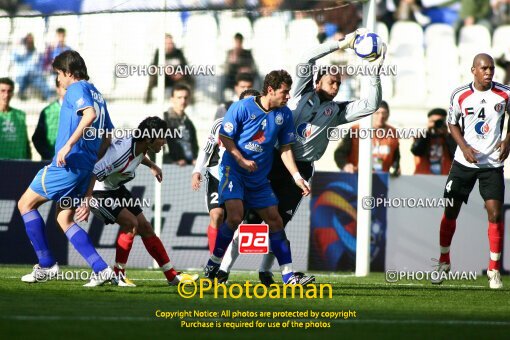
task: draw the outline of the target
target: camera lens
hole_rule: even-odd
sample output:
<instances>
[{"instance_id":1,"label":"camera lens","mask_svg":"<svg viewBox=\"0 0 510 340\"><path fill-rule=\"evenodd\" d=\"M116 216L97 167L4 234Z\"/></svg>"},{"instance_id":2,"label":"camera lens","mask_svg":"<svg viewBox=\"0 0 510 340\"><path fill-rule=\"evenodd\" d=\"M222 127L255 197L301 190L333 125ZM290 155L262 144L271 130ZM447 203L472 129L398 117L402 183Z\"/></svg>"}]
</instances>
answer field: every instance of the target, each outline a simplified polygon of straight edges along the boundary
<instances>
[{"instance_id":1,"label":"camera lens","mask_svg":"<svg viewBox=\"0 0 510 340\"><path fill-rule=\"evenodd\" d=\"M434 128L437 129L441 128L445 126L445 121L441 119L434 121Z\"/></svg>"}]
</instances>

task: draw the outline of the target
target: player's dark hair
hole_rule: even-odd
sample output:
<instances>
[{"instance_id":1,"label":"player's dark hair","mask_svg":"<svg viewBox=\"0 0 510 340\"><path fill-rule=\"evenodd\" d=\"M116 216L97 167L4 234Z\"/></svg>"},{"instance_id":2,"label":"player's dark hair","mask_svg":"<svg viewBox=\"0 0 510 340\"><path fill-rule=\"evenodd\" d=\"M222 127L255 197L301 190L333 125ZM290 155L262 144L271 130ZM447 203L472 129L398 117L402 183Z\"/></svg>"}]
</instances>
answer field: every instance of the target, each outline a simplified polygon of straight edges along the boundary
<instances>
[{"instance_id":1,"label":"player's dark hair","mask_svg":"<svg viewBox=\"0 0 510 340\"><path fill-rule=\"evenodd\" d=\"M52 66L54 70L59 70L65 73L71 73L76 79L83 80L90 80L87 72L87 68L84 60L78 52L71 50L67 50L58 55L53 61Z\"/></svg>"},{"instance_id":2,"label":"player's dark hair","mask_svg":"<svg viewBox=\"0 0 510 340\"><path fill-rule=\"evenodd\" d=\"M61 34L66 34L66 30L64 28L60 27L58 29L57 27L56 33Z\"/></svg>"},{"instance_id":3,"label":"player's dark hair","mask_svg":"<svg viewBox=\"0 0 510 340\"><path fill-rule=\"evenodd\" d=\"M188 93L188 95L191 95L191 89L187 85L180 83L178 83L174 85L171 91L171 97L173 97L175 92L178 91L186 90Z\"/></svg>"},{"instance_id":4,"label":"player's dark hair","mask_svg":"<svg viewBox=\"0 0 510 340\"><path fill-rule=\"evenodd\" d=\"M166 121L156 116L146 118L139 124L138 129L139 134L135 137L133 137L134 141L140 141L144 140L147 136L151 136L154 138L149 139L149 142L153 142L157 137L164 138L166 129L168 128Z\"/></svg>"},{"instance_id":5,"label":"player's dark hair","mask_svg":"<svg viewBox=\"0 0 510 340\"><path fill-rule=\"evenodd\" d=\"M428 112L427 117L429 117L433 115L439 115L443 117L447 117L447 111L445 109L439 108L434 108Z\"/></svg>"},{"instance_id":6,"label":"player's dark hair","mask_svg":"<svg viewBox=\"0 0 510 340\"><path fill-rule=\"evenodd\" d=\"M250 73L243 72L236 75L235 80L235 85L237 85L242 81L254 83L254 75Z\"/></svg>"},{"instance_id":7,"label":"player's dark hair","mask_svg":"<svg viewBox=\"0 0 510 340\"><path fill-rule=\"evenodd\" d=\"M390 111L389 106L387 102L383 100L382 100L380 104L379 108L384 108L388 113L389 115Z\"/></svg>"},{"instance_id":8,"label":"player's dark hair","mask_svg":"<svg viewBox=\"0 0 510 340\"><path fill-rule=\"evenodd\" d=\"M252 96L257 97L255 96L260 96L260 92L254 89L248 89L246 90L245 90L240 94L239 99L241 100L248 96Z\"/></svg>"},{"instance_id":9,"label":"player's dark hair","mask_svg":"<svg viewBox=\"0 0 510 340\"><path fill-rule=\"evenodd\" d=\"M12 89L13 90L14 90L15 84L10 78L4 77L2 78L0 78L0 84L2 84L9 85Z\"/></svg>"},{"instance_id":10,"label":"player's dark hair","mask_svg":"<svg viewBox=\"0 0 510 340\"><path fill-rule=\"evenodd\" d=\"M315 82L315 84L318 84L322 77L329 74L334 76L339 75L338 71L338 67L334 65L321 65L319 68L318 72L317 70L317 76Z\"/></svg>"},{"instance_id":11,"label":"player's dark hair","mask_svg":"<svg viewBox=\"0 0 510 340\"><path fill-rule=\"evenodd\" d=\"M234 39L239 40L242 42L243 42L244 38L242 34L240 33L236 33L234 37Z\"/></svg>"},{"instance_id":12,"label":"player's dark hair","mask_svg":"<svg viewBox=\"0 0 510 340\"><path fill-rule=\"evenodd\" d=\"M55 77L55 86L57 89L60 85L60 81L59 83L58 77Z\"/></svg>"},{"instance_id":13,"label":"player's dark hair","mask_svg":"<svg viewBox=\"0 0 510 340\"><path fill-rule=\"evenodd\" d=\"M275 70L268 73L265 77L262 92L263 95L267 95L269 86L275 90L275 91L279 89L283 83L291 87L292 83L292 79L290 75L287 71L283 70Z\"/></svg>"}]
</instances>

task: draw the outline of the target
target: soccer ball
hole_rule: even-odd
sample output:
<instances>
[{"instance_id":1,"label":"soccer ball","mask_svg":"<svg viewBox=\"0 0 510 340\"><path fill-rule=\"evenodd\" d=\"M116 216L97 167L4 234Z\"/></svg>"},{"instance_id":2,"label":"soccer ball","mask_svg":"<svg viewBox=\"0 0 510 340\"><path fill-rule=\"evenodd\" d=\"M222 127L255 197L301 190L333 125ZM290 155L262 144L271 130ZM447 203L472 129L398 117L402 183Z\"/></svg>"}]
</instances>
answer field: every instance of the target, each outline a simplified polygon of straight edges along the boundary
<instances>
[{"instance_id":1,"label":"soccer ball","mask_svg":"<svg viewBox=\"0 0 510 340\"><path fill-rule=\"evenodd\" d=\"M359 57L368 61L374 61L378 59L382 52L382 47L383 43L381 38L375 33L370 32L357 36L354 43L354 51Z\"/></svg>"}]
</instances>

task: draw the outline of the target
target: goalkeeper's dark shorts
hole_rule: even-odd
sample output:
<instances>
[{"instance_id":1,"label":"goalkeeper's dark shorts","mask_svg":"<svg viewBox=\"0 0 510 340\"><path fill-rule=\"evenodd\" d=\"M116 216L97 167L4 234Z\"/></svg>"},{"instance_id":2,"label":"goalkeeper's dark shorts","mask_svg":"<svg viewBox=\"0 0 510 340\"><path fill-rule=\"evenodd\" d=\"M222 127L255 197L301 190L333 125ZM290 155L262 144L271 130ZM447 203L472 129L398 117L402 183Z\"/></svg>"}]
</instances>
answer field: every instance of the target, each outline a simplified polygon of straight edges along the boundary
<instances>
[{"instance_id":1,"label":"goalkeeper's dark shorts","mask_svg":"<svg viewBox=\"0 0 510 340\"><path fill-rule=\"evenodd\" d=\"M134 198L129 190L123 185L116 190L102 191L94 191L92 196L95 200L90 204L92 213L106 224L112 224L116 223L117 218L122 210L126 209L131 212L134 216L138 216L143 211L140 205L140 201Z\"/></svg>"},{"instance_id":2,"label":"goalkeeper's dark shorts","mask_svg":"<svg viewBox=\"0 0 510 340\"><path fill-rule=\"evenodd\" d=\"M279 213L282 218L284 227L288 224L296 212L303 198L302 189L297 186L292 176L284 165L279 153L275 151L272 168L268 176L271 183L272 189L279 201L278 208ZM314 170L313 162L304 162L296 161L297 167L303 179L310 183ZM246 222L252 224L262 223L262 221L255 212L249 211L246 218Z\"/></svg>"}]
</instances>

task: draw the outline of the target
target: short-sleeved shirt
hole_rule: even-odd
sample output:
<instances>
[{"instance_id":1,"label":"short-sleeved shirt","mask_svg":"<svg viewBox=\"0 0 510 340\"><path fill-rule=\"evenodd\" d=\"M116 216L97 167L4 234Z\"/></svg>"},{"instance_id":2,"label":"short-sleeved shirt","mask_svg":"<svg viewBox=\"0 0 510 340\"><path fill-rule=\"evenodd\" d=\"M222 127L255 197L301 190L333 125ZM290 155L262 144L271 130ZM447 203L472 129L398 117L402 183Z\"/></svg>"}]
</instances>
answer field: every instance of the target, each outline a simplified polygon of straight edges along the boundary
<instances>
[{"instance_id":1,"label":"short-sleeved shirt","mask_svg":"<svg viewBox=\"0 0 510 340\"><path fill-rule=\"evenodd\" d=\"M95 164L93 172L97 178L93 191L106 191L119 189L119 187L135 178L136 172L135 174L136 169L141 163L146 155L143 153L135 156L135 143L131 137L127 137L125 138L113 140L103 157Z\"/></svg>"},{"instance_id":2,"label":"short-sleeved shirt","mask_svg":"<svg viewBox=\"0 0 510 340\"><path fill-rule=\"evenodd\" d=\"M64 97L60 114L59 125L55 148L56 154L51 163L56 166L56 159L58 151L65 145L78 126L82 118L82 111L87 108L91 107L95 109L97 117L91 126L97 131L113 130L113 126L107 108L105 100L97 89L90 83L84 80L81 80L70 85ZM97 160L97 153L100 147L102 140L102 134L96 133L93 137L87 136L82 136L72 148L66 158L66 163L68 167L84 169L92 171Z\"/></svg>"},{"instance_id":3,"label":"short-sleeved shirt","mask_svg":"<svg viewBox=\"0 0 510 340\"><path fill-rule=\"evenodd\" d=\"M283 146L294 143L294 125L292 117L292 112L286 106L267 111L262 108L258 102L259 97L251 97L239 101L235 103L230 107L223 120L220 130L220 134L233 140L237 148L241 153L245 159L255 161L257 165L257 170L251 173L239 166L230 153L225 152L222 159L222 166L229 166L231 171L235 171L242 175L249 175L251 180L267 181L267 177L272 165L274 148L276 144Z\"/></svg>"},{"instance_id":4,"label":"short-sleeved shirt","mask_svg":"<svg viewBox=\"0 0 510 340\"><path fill-rule=\"evenodd\" d=\"M500 167L504 165L499 159L499 151L497 147L502 138L505 112L510 109L510 87L493 81L491 87L488 91L479 91L474 87L473 83L457 88L453 93L451 97L448 118L448 123L460 126L464 138L468 145L481 152L476 155L478 163L469 163L464 157L462 150L458 146L455 153L454 160L465 166L473 168L483 168Z\"/></svg>"}]
</instances>

